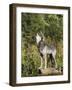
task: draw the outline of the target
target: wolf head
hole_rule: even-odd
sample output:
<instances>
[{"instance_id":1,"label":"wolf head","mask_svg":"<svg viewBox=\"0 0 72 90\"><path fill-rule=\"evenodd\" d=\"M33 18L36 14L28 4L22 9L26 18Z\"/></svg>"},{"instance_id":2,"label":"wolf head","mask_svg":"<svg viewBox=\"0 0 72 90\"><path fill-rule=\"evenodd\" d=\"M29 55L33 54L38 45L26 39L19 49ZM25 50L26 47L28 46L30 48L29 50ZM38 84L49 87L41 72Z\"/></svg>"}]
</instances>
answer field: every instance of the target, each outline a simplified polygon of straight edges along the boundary
<instances>
[{"instance_id":1,"label":"wolf head","mask_svg":"<svg viewBox=\"0 0 72 90\"><path fill-rule=\"evenodd\" d=\"M41 41L41 37L37 32L36 36L36 40L37 44Z\"/></svg>"},{"instance_id":2,"label":"wolf head","mask_svg":"<svg viewBox=\"0 0 72 90\"><path fill-rule=\"evenodd\" d=\"M39 35L37 32L36 36L36 40L37 44L42 40L44 41L44 36L42 32L41 31Z\"/></svg>"}]
</instances>

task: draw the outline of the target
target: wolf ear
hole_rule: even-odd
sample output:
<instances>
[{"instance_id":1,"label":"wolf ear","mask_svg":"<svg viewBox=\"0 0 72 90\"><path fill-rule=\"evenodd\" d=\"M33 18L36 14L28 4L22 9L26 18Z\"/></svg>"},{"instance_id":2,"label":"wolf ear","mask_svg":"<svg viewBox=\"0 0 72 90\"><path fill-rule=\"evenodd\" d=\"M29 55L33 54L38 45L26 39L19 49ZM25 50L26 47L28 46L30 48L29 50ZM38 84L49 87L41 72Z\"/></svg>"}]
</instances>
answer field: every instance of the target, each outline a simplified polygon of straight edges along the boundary
<instances>
[{"instance_id":1,"label":"wolf ear","mask_svg":"<svg viewBox=\"0 0 72 90\"><path fill-rule=\"evenodd\" d=\"M38 32L37 35L39 35Z\"/></svg>"},{"instance_id":2,"label":"wolf ear","mask_svg":"<svg viewBox=\"0 0 72 90\"><path fill-rule=\"evenodd\" d=\"M38 32L37 35L38 36L40 36Z\"/></svg>"},{"instance_id":3,"label":"wolf ear","mask_svg":"<svg viewBox=\"0 0 72 90\"><path fill-rule=\"evenodd\" d=\"M43 40L45 40L45 37L43 33L41 31L40 33L42 36Z\"/></svg>"}]
</instances>

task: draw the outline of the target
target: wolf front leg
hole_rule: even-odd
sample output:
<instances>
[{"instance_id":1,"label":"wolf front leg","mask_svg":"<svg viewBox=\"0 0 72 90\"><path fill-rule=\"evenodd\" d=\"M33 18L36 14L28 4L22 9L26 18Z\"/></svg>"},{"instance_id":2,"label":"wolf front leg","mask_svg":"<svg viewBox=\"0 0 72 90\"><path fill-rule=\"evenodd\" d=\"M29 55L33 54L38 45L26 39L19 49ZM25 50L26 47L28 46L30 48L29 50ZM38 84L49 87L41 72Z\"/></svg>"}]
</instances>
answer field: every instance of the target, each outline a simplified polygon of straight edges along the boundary
<instances>
[{"instance_id":1,"label":"wolf front leg","mask_svg":"<svg viewBox=\"0 0 72 90\"><path fill-rule=\"evenodd\" d=\"M44 55L45 63L45 70L47 67L47 55Z\"/></svg>"},{"instance_id":2,"label":"wolf front leg","mask_svg":"<svg viewBox=\"0 0 72 90\"><path fill-rule=\"evenodd\" d=\"M39 69L43 69L43 58L41 56L41 63Z\"/></svg>"}]
</instances>

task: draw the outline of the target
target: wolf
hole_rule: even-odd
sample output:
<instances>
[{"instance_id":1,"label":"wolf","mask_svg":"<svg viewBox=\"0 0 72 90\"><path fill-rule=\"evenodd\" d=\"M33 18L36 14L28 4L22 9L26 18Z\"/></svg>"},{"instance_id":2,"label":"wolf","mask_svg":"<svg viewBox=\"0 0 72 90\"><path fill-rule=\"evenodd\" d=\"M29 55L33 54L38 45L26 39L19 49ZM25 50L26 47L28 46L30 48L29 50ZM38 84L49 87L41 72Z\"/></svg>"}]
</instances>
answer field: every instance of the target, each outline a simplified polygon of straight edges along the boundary
<instances>
[{"instance_id":1,"label":"wolf","mask_svg":"<svg viewBox=\"0 0 72 90\"><path fill-rule=\"evenodd\" d=\"M47 56L49 55L51 61L52 67L56 68L57 67L56 58L55 59L56 55L56 47L53 45L49 46L45 43L45 39L43 33L40 33L43 35L40 36L37 32L36 37L36 41L38 50L40 54L41 61L41 65L40 65L39 69L43 69L43 61L45 63L44 66L45 69L48 68L47 65L47 59L48 61Z\"/></svg>"}]
</instances>

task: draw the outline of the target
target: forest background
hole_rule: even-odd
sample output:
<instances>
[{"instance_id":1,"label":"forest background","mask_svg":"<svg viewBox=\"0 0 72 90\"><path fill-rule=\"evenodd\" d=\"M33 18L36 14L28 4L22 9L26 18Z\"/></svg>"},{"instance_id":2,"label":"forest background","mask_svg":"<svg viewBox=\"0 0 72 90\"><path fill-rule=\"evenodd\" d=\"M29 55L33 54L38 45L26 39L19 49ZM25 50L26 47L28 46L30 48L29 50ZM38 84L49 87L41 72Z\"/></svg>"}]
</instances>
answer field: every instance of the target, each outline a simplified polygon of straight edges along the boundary
<instances>
[{"instance_id":1,"label":"forest background","mask_svg":"<svg viewBox=\"0 0 72 90\"><path fill-rule=\"evenodd\" d=\"M22 59L21 71L21 75L22 77L29 76L36 76L40 75L38 73L38 69L40 65L40 56L38 51L35 37L37 33L38 33L42 32L45 38L45 42L49 45L53 45L52 44L56 46L57 51L56 56L57 66L58 70L60 67L63 67L63 15L59 14L61 15L57 14L44 14L28 13L22 13L21 16L21 28L22 26L21 31L21 59L22 57L21 61ZM50 64L51 63L48 63L48 67Z\"/></svg>"}]
</instances>

